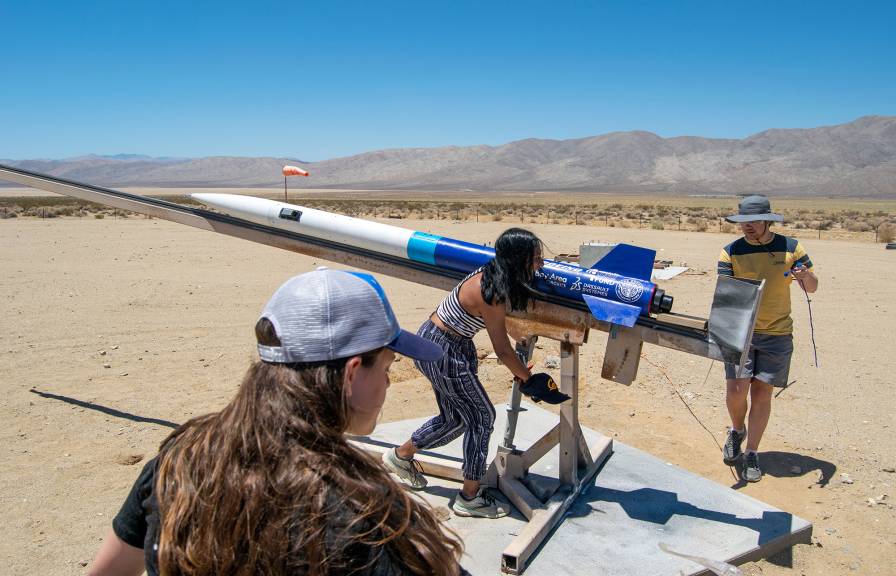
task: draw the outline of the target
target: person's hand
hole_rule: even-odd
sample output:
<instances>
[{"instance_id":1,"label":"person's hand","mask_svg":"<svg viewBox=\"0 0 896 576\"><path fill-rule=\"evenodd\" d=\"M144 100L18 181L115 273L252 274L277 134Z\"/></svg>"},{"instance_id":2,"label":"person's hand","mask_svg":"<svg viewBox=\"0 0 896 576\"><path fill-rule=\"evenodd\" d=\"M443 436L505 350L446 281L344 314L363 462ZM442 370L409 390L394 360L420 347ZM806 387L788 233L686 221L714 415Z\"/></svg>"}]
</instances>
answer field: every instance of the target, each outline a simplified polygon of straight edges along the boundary
<instances>
[{"instance_id":1,"label":"person's hand","mask_svg":"<svg viewBox=\"0 0 896 576\"><path fill-rule=\"evenodd\" d=\"M794 267L791 271L792 277L796 280L800 282L807 278L810 273L809 269L801 265Z\"/></svg>"}]
</instances>

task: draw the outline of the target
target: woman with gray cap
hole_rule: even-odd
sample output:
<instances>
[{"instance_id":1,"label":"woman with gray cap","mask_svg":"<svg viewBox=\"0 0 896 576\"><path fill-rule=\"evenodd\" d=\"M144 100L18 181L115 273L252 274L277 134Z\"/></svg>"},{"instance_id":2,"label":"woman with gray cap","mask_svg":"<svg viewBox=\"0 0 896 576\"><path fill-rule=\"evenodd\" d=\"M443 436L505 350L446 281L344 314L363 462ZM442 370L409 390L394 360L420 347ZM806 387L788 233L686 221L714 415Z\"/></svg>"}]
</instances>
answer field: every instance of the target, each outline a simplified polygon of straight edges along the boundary
<instances>
[{"instance_id":1,"label":"woman with gray cap","mask_svg":"<svg viewBox=\"0 0 896 576\"><path fill-rule=\"evenodd\" d=\"M452 534L445 535L431 508L412 497L375 460L347 442L346 433L366 435L373 430L389 384L388 370L397 352L425 362L442 356L441 348L401 329L378 282L367 274L320 270L288 279L271 298L255 327L259 359L250 366L236 395L220 412L194 418L174 431L162 444L158 455L147 463L116 517L91 569L90 574L152 575L289 574L459 574L460 541Z\"/></svg>"},{"instance_id":2,"label":"woman with gray cap","mask_svg":"<svg viewBox=\"0 0 896 576\"><path fill-rule=\"evenodd\" d=\"M793 350L790 287L794 279L807 294L817 291L818 283L812 263L802 246L796 239L777 234L770 230L771 222L783 222L783 217L772 212L768 198L760 195L747 196L740 202L738 214L725 218L730 222L739 224L743 237L724 247L719 255L718 274L766 281L754 328L754 334L745 364L739 378L735 364L725 364L727 383L726 402L732 424L723 451L723 462L734 466L742 456L741 477L748 482L760 481L762 474L757 451L770 416L773 387L786 387ZM742 455L741 446L746 438L746 449Z\"/></svg>"}]
</instances>

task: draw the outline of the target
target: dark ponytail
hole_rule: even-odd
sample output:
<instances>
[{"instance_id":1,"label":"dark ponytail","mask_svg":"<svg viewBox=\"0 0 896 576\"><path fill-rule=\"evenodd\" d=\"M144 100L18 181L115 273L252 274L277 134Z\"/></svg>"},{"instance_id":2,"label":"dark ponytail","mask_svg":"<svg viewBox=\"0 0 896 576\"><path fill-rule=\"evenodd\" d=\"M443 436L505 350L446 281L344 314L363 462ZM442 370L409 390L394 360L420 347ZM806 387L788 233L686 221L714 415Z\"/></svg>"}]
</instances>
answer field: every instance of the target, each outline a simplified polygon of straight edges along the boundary
<instances>
[{"instance_id":1,"label":"dark ponytail","mask_svg":"<svg viewBox=\"0 0 896 576\"><path fill-rule=\"evenodd\" d=\"M501 234L495 242L496 257L484 267L481 282L481 293L484 301L489 304L509 302L511 310L526 310L530 297L530 290L527 285L533 280L533 262L536 251L541 248L542 242L532 233L522 228L510 228Z\"/></svg>"}]
</instances>

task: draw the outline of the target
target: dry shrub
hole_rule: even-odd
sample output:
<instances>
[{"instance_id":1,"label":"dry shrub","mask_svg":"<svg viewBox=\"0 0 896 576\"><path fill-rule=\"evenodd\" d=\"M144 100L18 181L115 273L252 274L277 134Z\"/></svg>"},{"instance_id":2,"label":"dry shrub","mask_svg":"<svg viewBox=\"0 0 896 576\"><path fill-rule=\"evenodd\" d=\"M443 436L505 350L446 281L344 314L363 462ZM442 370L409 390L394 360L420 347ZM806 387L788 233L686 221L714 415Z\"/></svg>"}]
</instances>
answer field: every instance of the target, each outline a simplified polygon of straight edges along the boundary
<instances>
[{"instance_id":1,"label":"dry shrub","mask_svg":"<svg viewBox=\"0 0 896 576\"><path fill-rule=\"evenodd\" d=\"M735 231L735 225L727 222L724 222L721 227L721 231L724 233L734 233Z\"/></svg>"},{"instance_id":2,"label":"dry shrub","mask_svg":"<svg viewBox=\"0 0 896 576\"><path fill-rule=\"evenodd\" d=\"M5 207L0 207L0 219L8 219L17 217L17 212L14 207L7 207L3 206Z\"/></svg>"},{"instance_id":3,"label":"dry shrub","mask_svg":"<svg viewBox=\"0 0 896 576\"><path fill-rule=\"evenodd\" d=\"M651 221L651 228L654 230L664 230L665 228L664 224L662 220L663 219L655 219Z\"/></svg>"},{"instance_id":4,"label":"dry shrub","mask_svg":"<svg viewBox=\"0 0 896 576\"><path fill-rule=\"evenodd\" d=\"M879 227L878 232L878 242L888 243L893 242L896 237L896 225L892 224L884 224Z\"/></svg>"},{"instance_id":5,"label":"dry shrub","mask_svg":"<svg viewBox=\"0 0 896 576\"><path fill-rule=\"evenodd\" d=\"M708 224L704 218L695 218L693 221L693 226L696 231L705 232L708 228Z\"/></svg>"},{"instance_id":6,"label":"dry shrub","mask_svg":"<svg viewBox=\"0 0 896 576\"><path fill-rule=\"evenodd\" d=\"M846 224L847 231L856 232L867 232L872 230L872 226L866 222L862 221L851 221Z\"/></svg>"}]
</instances>

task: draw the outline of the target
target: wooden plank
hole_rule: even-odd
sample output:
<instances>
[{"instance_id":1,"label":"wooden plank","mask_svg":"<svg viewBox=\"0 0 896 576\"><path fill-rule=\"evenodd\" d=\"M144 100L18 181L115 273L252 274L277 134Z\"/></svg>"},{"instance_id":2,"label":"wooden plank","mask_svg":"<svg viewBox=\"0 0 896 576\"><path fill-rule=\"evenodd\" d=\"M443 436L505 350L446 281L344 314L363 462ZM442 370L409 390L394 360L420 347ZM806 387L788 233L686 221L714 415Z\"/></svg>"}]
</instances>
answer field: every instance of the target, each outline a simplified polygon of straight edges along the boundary
<instances>
[{"instance_id":1,"label":"wooden plank","mask_svg":"<svg viewBox=\"0 0 896 576\"><path fill-rule=\"evenodd\" d=\"M570 399L561 405L559 431L559 476L561 484L574 488L578 485L578 445L580 431L578 417L578 386L579 352L578 346L563 341L560 348L561 364L561 374L560 391L568 395Z\"/></svg>"},{"instance_id":2,"label":"wooden plank","mask_svg":"<svg viewBox=\"0 0 896 576\"><path fill-rule=\"evenodd\" d=\"M615 326L610 332L604 356L601 376L605 379L629 386L636 377L639 365L641 351L643 347L643 341L635 329L622 326Z\"/></svg>"},{"instance_id":3,"label":"wooden plank","mask_svg":"<svg viewBox=\"0 0 896 576\"><path fill-rule=\"evenodd\" d=\"M498 488L503 495L528 519L532 518L535 510L542 508L542 502L535 497L522 483L513 477L506 476L499 476L498 483Z\"/></svg>"},{"instance_id":4,"label":"wooden plank","mask_svg":"<svg viewBox=\"0 0 896 576\"><path fill-rule=\"evenodd\" d=\"M706 331L708 326L708 320L703 318L683 314L671 313L661 313L656 315L656 320L660 322L697 329L697 330Z\"/></svg>"},{"instance_id":5,"label":"wooden plank","mask_svg":"<svg viewBox=\"0 0 896 576\"><path fill-rule=\"evenodd\" d=\"M462 463L456 461L418 452L414 458L420 465L423 474L443 478L460 482L464 480L461 468ZM394 446L366 443L361 439L356 440L349 440L352 444L359 448L376 457L381 458L386 451L391 450Z\"/></svg>"},{"instance_id":6,"label":"wooden plank","mask_svg":"<svg viewBox=\"0 0 896 576\"><path fill-rule=\"evenodd\" d=\"M523 463L522 468L527 471L532 465L538 461L554 447L559 441L559 432L560 426L559 423L524 451L521 457Z\"/></svg>"}]
</instances>

